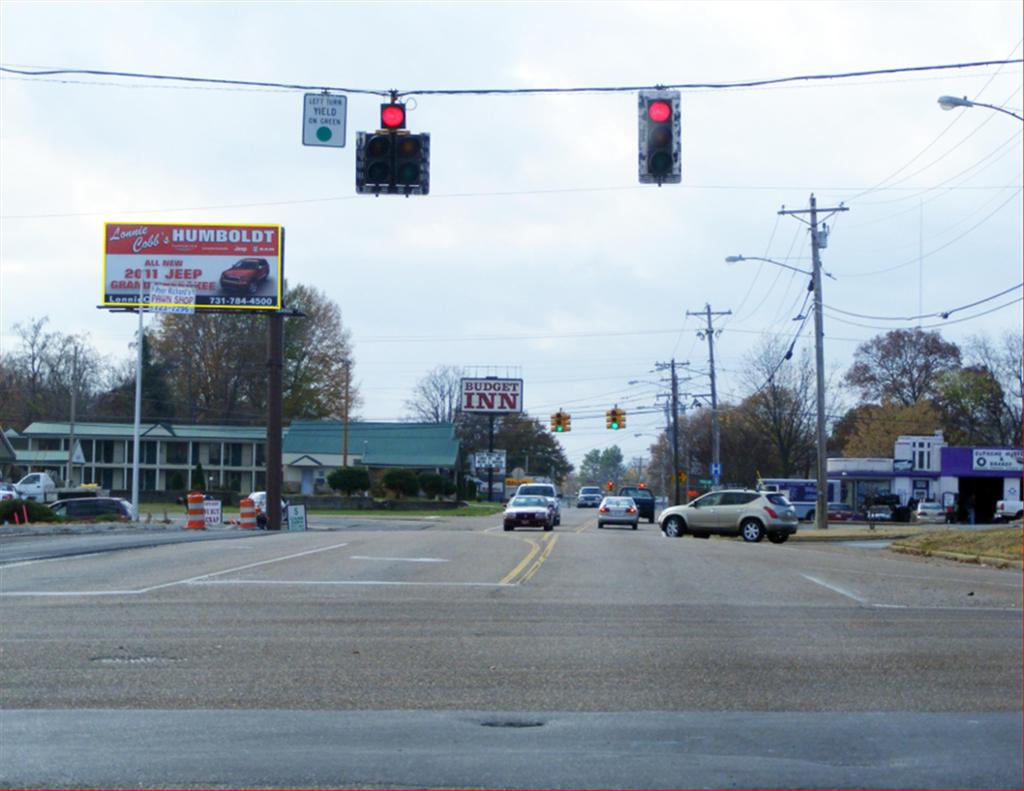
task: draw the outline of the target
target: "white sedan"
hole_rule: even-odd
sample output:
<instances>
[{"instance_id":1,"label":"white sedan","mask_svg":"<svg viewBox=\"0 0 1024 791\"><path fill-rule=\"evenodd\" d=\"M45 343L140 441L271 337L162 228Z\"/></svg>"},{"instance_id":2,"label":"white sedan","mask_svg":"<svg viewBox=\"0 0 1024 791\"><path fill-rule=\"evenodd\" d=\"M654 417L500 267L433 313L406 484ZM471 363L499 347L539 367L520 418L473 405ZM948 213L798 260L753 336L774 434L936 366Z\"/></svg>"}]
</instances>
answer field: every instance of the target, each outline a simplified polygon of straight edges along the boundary
<instances>
[{"instance_id":1,"label":"white sedan","mask_svg":"<svg viewBox=\"0 0 1024 791\"><path fill-rule=\"evenodd\" d=\"M606 525L612 524L629 526L634 530L638 529L639 515L638 507L632 497L620 496L610 496L603 499L598 509L598 528L602 528Z\"/></svg>"}]
</instances>

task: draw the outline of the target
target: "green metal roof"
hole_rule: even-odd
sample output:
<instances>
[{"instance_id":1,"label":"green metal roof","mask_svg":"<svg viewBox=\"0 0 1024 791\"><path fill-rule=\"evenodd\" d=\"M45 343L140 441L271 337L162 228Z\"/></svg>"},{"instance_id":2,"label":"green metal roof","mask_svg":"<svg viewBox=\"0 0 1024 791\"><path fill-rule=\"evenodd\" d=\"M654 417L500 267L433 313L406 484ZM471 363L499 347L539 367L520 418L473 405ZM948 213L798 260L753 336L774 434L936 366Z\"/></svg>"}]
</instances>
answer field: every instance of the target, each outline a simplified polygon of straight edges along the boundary
<instances>
[{"instance_id":1,"label":"green metal roof","mask_svg":"<svg viewBox=\"0 0 1024 791\"><path fill-rule=\"evenodd\" d=\"M352 422L349 425L348 448L350 456L361 457L363 465L377 467L393 467L446 468L455 466L458 458L459 442L455 437L453 424ZM294 421L287 430L283 445L283 452L288 454L341 455L343 439L343 426L341 421L326 420L322 421Z\"/></svg>"},{"instance_id":2,"label":"green metal roof","mask_svg":"<svg viewBox=\"0 0 1024 791\"><path fill-rule=\"evenodd\" d=\"M141 436L145 438L158 438L207 441L258 441L266 439L266 428L258 426L191 425L144 422L141 425ZM75 422L75 437L86 438L132 438L134 434L134 425L130 423ZM21 437L67 437L70 433L70 424L66 422L50 422L38 421L31 424L21 432Z\"/></svg>"}]
</instances>

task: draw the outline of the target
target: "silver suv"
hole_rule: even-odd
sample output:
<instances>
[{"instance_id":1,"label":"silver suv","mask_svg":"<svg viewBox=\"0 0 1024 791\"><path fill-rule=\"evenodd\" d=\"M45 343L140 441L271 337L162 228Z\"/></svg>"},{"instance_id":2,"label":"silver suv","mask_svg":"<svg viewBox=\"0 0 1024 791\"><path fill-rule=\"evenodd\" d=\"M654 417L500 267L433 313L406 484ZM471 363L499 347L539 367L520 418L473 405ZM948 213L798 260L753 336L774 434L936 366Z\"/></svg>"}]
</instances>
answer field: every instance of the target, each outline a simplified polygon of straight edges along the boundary
<instances>
[{"instance_id":1,"label":"silver suv","mask_svg":"<svg viewBox=\"0 0 1024 791\"><path fill-rule=\"evenodd\" d=\"M706 539L711 535L741 536L746 542L760 542L766 535L772 543L781 544L797 531L798 521L795 509L785 496L777 493L748 490L724 490L708 493L687 504L667 508L660 514L659 525L667 537L680 537L685 534Z\"/></svg>"},{"instance_id":2,"label":"silver suv","mask_svg":"<svg viewBox=\"0 0 1024 791\"><path fill-rule=\"evenodd\" d=\"M559 497L554 485L542 483L532 483L528 484L520 484L515 493L514 497L525 496L541 496L547 498L554 514L554 525L560 525L561 520L560 515L560 504Z\"/></svg>"}]
</instances>

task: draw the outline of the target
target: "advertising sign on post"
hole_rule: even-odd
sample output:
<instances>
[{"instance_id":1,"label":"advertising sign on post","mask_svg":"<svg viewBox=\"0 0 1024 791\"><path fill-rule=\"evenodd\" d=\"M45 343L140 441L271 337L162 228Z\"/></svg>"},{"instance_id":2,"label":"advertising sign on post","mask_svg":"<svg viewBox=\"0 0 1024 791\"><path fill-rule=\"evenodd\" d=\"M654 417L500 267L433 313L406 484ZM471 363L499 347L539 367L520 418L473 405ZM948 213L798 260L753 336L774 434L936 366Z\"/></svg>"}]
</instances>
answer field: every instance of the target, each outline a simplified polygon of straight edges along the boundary
<instances>
[{"instance_id":1,"label":"advertising sign on post","mask_svg":"<svg viewBox=\"0 0 1024 791\"><path fill-rule=\"evenodd\" d=\"M493 450L474 453L474 467L477 472L489 470L493 470L497 476L504 476L506 472L506 450Z\"/></svg>"},{"instance_id":2,"label":"advertising sign on post","mask_svg":"<svg viewBox=\"0 0 1024 791\"><path fill-rule=\"evenodd\" d=\"M500 378L462 378L460 390L460 409L467 413L502 414L522 413L523 409L523 379L501 379Z\"/></svg>"},{"instance_id":3,"label":"advertising sign on post","mask_svg":"<svg viewBox=\"0 0 1024 791\"><path fill-rule=\"evenodd\" d=\"M282 289L283 229L278 225L157 224L107 222L105 226L102 305L124 307L156 306L182 308L183 297L161 302L173 289L187 289L194 293L194 300L187 300L196 309L243 309L276 310L282 307Z\"/></svg>"}]
</instances>

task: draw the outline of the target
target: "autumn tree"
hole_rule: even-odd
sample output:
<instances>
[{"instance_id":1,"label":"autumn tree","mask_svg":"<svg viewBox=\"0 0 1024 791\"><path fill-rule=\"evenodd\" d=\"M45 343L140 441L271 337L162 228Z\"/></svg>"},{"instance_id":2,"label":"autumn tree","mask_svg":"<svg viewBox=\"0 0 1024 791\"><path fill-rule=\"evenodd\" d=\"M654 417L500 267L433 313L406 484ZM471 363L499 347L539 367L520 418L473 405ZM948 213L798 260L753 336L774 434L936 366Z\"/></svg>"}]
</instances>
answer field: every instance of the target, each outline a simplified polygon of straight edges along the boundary
<instances>
[{"instance_id":1,"label":"autumn tree","mask_svg":"<svg viewBox=\"0 0 1024 791\"><path fill-rule=\"evenodd\" d=\"M848 439L843 449L844 455L851 457L880 458L891 458L896 439L901 435L929 435L943 427L942 415L930 401L921 400L909 405L890 403L883 405L866 405L856 411L851 420Z\"/></svg>"},{"instance_id":2,"label":"autumn tree","mask_svg":"<svg viewBox=\"0 0 1024 791\"><path fill-rule=\"evenodd\" d=\"M525 414L511 414L496 418L494 448L505 451L508 470L519 466L534 474L547 475L559 483L571 472L572 466L559 443L540 421ZM456 434L465 453L488 450L489 418L484 415L460 414L456 422Z\"/></svg>"},{"instance_id":3,"label":"autumn tree","mask_svg":"<svg viewBox=\"0 0 1024 791\"><path fill-rule=\"evenodd\" d=\"M580 481L586 485L603 485L608 481L621 482L626 470L622 450L616 445L603 449L593 449L584 456L580 466Z\"/></svg>"},{"instance_id":4,"label":"autumn tree","mask_svg":"<svg viewBox=\"0 0 1024 791\"><path fill-rule=\"evenodd\" d=\"M864 401L882 404L889 402L907 406L934 396L939 375L960 366L961 352L956 344L944 341L938 332L927 332L916 328L893 330L859 345L854 354L854 362L845 375L845 382L859 390Z\"/></svg>"}]
</instances>

